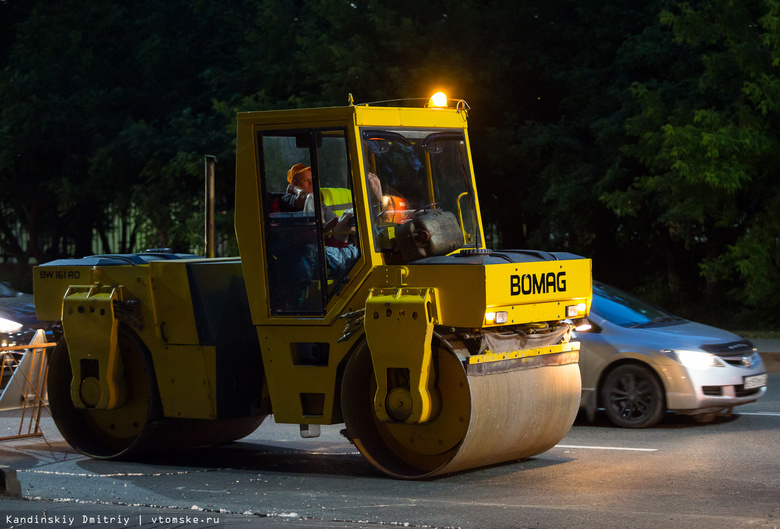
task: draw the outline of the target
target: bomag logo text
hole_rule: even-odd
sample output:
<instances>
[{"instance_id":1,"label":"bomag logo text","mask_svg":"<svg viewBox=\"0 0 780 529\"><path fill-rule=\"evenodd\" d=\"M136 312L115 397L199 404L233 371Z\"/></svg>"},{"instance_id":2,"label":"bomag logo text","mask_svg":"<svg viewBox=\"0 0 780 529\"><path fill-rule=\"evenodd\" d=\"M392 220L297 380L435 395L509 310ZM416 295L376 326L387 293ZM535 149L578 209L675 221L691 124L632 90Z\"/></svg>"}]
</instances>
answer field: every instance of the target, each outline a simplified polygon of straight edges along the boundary
<instances>
[{"instance_id":1,"label":"bomag logo text","mask_svg":"<svg viewBox=\"0 0 780 529\"><path fill-rule=\"evenodd\" d=\"M549 272L550 273L514 275L510 275L511 285L511 295L524 295L553 293L566 291L566 272L562 271L557 273Z\"/></svg>"},{"instance_id":2,"label":"bomag logo text","mask_svg":"<svg viewBox=\"0 0 780 529\"><path fill-rule=\"evenodd\" d=\"M40 270L40 279L80 279L80 271L76 270L70 270L66 271L62 270Z\"/></svg>"}]
</instances>

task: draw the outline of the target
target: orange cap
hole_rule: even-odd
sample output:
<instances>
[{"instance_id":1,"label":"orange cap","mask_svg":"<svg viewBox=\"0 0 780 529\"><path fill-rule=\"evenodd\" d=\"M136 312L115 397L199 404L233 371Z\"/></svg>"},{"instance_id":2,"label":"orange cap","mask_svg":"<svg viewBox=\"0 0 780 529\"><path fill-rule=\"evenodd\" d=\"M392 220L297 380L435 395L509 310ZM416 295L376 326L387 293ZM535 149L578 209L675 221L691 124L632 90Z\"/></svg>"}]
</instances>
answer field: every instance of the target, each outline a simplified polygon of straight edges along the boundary
<instances>
[{"instance_id":1,"label":"orange cap","mask_svg":"<svg viewBox=\"0 0 780 529\"><path fill-rule=\"evenodd\" d=\"M287 177L287 181L291 184L297 175L311 169L311 166L305 166L301 163L297 163L288 170Z\"/></svg>"}]
</instances>

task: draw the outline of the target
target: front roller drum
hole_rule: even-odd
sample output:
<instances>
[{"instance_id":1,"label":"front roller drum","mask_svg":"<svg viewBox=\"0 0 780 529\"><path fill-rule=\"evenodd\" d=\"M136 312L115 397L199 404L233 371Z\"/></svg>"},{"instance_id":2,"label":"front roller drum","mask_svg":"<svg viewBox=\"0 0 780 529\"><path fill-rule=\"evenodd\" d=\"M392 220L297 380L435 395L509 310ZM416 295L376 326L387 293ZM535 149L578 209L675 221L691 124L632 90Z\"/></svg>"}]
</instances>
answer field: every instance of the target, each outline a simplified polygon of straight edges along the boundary
<instances>
[{"instance_id":1,"label":"front roller drum","mask_svg":"<svg viewBox=\"0 0 780 529\"><path fill-rule=\"evenodd\" d=\"M96 459L123 459L159 451L209 446L245 437L258 427L266 416L244 417L219 420L198 420L164 419L149 352L139 337L126 327L120 325L117 348L125 368L121 378L126 394L124 403L113 410L76 408L71 400L70 389L72 375L67 342L63 337L53 351L49 367L47 387L51 414L61 434L70 445L83 454Z\"/></svg>"},{"instance_id":2,"label":"front roller drum","mask_svg":"<svg viewBox=\"0 0 780 529\"><path fill-rule=\"evenodd\" d=\"M363 346L350 359L344 373L341 401L347 431L360 452L378 469L395 478L418 479L530 457L547 451L563 439L573 424L580 402L581 382L576 352L557 355L542 355L557 358L541 358L529 364L497 361L487 369L476 369L470 373L457 357L442 347L433 348L433 365L436 375L435 385L441 398L441 411L431 420L422 424L382 423L375 417L373 399L376 389L370 352Z\"/></svg>"}]
</instances>

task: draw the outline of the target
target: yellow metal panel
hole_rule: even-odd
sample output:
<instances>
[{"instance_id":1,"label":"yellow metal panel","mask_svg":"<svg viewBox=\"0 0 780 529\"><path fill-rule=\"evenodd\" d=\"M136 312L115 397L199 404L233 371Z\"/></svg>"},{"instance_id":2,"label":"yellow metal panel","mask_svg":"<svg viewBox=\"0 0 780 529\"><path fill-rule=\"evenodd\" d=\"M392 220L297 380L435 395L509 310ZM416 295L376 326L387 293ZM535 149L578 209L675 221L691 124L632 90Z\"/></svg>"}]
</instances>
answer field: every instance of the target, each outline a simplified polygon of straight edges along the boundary
<instances>
[{"instance_id":1,"label":"yellow metal panel","mask_svg":"<svg viewBox=\"0 0 780 529\"><path fill-rule=\"evenodd\" d=\"M487 268L486 283L490 307L518 304L538 303L557 300L588 299L591 294L591 261L587 259L578 259L574 260L545 261L515 264L495 265Z\"/></svg>"},{"instance_id":2,"label":"yellow metal panel","mask_svg":"<svg viewBox=\"0 0 780 529\"><path fill-rule=\"evenodd\" d=\"M356 106L355 111L355 123L359 126L395 126L418 127L467 128L467 115L465 111L458 111L451 109L428 109L416 108Z\"/></svg>"},{"instance_id":3,"label":"yellow metal panel","mask_svg":"<svg viewBox=\"0 0 780 529\"><path fill-rule=\"evenodd\" d=\"M165 417L179 418L216 419L215 382L216 365L215 347L192 345L166 345L156 344L152 352L159 391Z\"/></svg>"},{"instance_id":4,"label":"yellow metal panel","mask_svg":"<svg viewBox=\"0 0 780 529\"><path fill-rule=\"evenodd\" d=\"M198 336L192 304L192 299L186 265L187 261L154 261L150 263L151 299L154 309L154 323L159 338L164 342L174 344L198 344Z\"/></svg>"},{"instance_id":5,"label":"yellow metal panel","mask_svg":"<svg viewBox=\"0 0 780 529\"><path fill-rule=\"evenodd\" d=\"M166 417L197 418L203 419L216 418L215 390L216 386L216 360L214 347L199 345L186 266L189 261L181 260L154 261L149 265L123 266L105 266L94 269L82 266L42 267L36 275L40 286L40 298L47 314L59 303L58 313L62 312L64 290L62 286L72 280L73 274L80 271L80 277L91 279L93 284L82 287L83 295L73 297L72 303L76 312L79 304L91 303L86 295L90 290L107 291L112 287L97 285L122 285L122 300L138 299L138 325L128 322L150 350L163 406L163 412ZM111 342L112 330L99 330L89 323L89 304L85 315L78 325L64 324L73 362L78 363L78 350L90 351L90 347L79 345L85 341L103 344ZM190 345L173 345L177 342ZM162 335L167 339L168 343L163 342ZM107 350L100 355L108 354Z\"/></svg>"},{"instance_id":6,"label":"yellow metal panel","mask_svg":"<svg viewBox=\"0 0 780 529\"><path fill-rule=\"evenodd\" d=\"M370 284L375 285L381 281L379 285L396 283L402 275L404 284L411 287L435 286L437 291L437 302L440 308L439 323L443 325L477 328L482 326L486 307L485 266L477 265L417 265L413 263L405 267L396 266L380 267L370 279Z\"/></svg>"},{"instance_id":7,"label":"yellow metal panel","mask_svg":"<svg viewBox=\"0 0 780 529\"><path fill-rule=\"evenodd\" d=\"M329 327L303 326L260 326L257 330L262 349L263 361L275 420L280 423L319 424L330 424L341 421L340 410L335 410L336 386L339 365L355 344L353 340L337 343L343 332L343 324ZM299 343L329 343L328 365L296 365L293 344ZM323 412L321 416L305 415L302 405L301 394L324 394Z\"/></svg>"},{"instance_id":8,"label":"yellow metal panel","mask_svg":"<svg viewBox=\"0 0 780 529\"><path fill-rule=\"evenodd\" d=\"M268 314L268 298L265 286L266 274L264 249L265 239L261 221L263 213L260 197L260 180L253 122L257 120L257 114L240 114L237 126L236 174L235 191L235 230L243 267L245 271L244 275L252 317L256 325Z\"/></svg>"},{"instance_id":9,"label":"yellow metal panel","mask_svg":"<svg viewBox=\"0 0 780 529\"><path fill-rule=\"evenodd\" d=\"M93 283L91 268L82 266L53 266L45 267L35 266L33 274L34 302L38 319L44 321L60 321L62 317L63 298L69 286L74 285L87 285Z\"/></svg>"},{"instance_id":10,"label":"yellow metal panel","mask_svg":"<svg viewBox=\"0 0 780 529\"><path fill-rule=\"evenodd\" d=\"M573 304L571 302L558 302L536 303L520 305L492 307L488 310L493 311L499 310L508 312L508 319L506 324L512 325L513 324L537 322L557 321L566 319L565 310L565 306ZM492 325L485 324L484 327L498 326L498 324Z\"/></svg>"},{"instance_id":11,"label":"yellow metal panel","mask_svg":"<svg viewBox=\"0 0 780 529\"><path fill-rule=\"evenodd\" d=\"M591 297L591 261L585 259L510 264L472 265L418 265L377 267L367 283L373 287L386 286L412 286L435 285L440 309L440 323L444 325L478 328L485 326L485 312L499 310L508 312L510 324L565 320L565 306L582 302L589 306ZM534 290L533 281L535 277L538 289Z\"/></svg>"},{"instance_id":12,"label":"yellow metal panel","mask_svg":"<svg viewBox=\"0 0 780 529\"><path fill-rule=\"evenodd\" d=\"M579 342L568 342L570 343L560 344L532 349L507 352L503 353L495 353L487 349L484 354L476 355L469 357L469 364L480 364L522 358L551 354L562 353L574 351L579 351L580 347Z\"/></svg>"},{"instance_id":13,"label":"yellow metal panel","mask_svg":"<svg viewBox=\"0 0 780 529\"><path fill-rule=\"evenodd\" d=\"M359 105L355 106L324 108L240 113L236 116L240 127L244 123L250 123L262 126L272 126L277 129L293 126L307 127L338 123L348 126L352 125L363 126L392 126L462 128L467 127L467 114L464 110L444 109L427 109L407 107L376 107Z\"/></svg>"}]
</instances>

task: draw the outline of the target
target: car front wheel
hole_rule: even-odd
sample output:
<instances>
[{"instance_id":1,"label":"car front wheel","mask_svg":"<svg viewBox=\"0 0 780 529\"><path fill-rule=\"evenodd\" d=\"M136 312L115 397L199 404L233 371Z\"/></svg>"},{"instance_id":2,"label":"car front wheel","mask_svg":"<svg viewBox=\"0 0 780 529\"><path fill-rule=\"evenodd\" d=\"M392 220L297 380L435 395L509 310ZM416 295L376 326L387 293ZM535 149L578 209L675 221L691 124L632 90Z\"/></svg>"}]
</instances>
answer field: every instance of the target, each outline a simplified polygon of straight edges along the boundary
<instances>
[{"instance_id":1,"label":"car front wheel","mask_svg":"<svg viewBox=\"0 0 780 529\"><path fill-rule=\"evenodd\" d=\"M664 393L660 382L653 371L645 366L633 364L626 364L618 367L608 374L604 382L601 392L603 405L611 422L618 426L626 428L645 428L657 424L661 419L665 411Z\"/></svg>"}]
</instances>

